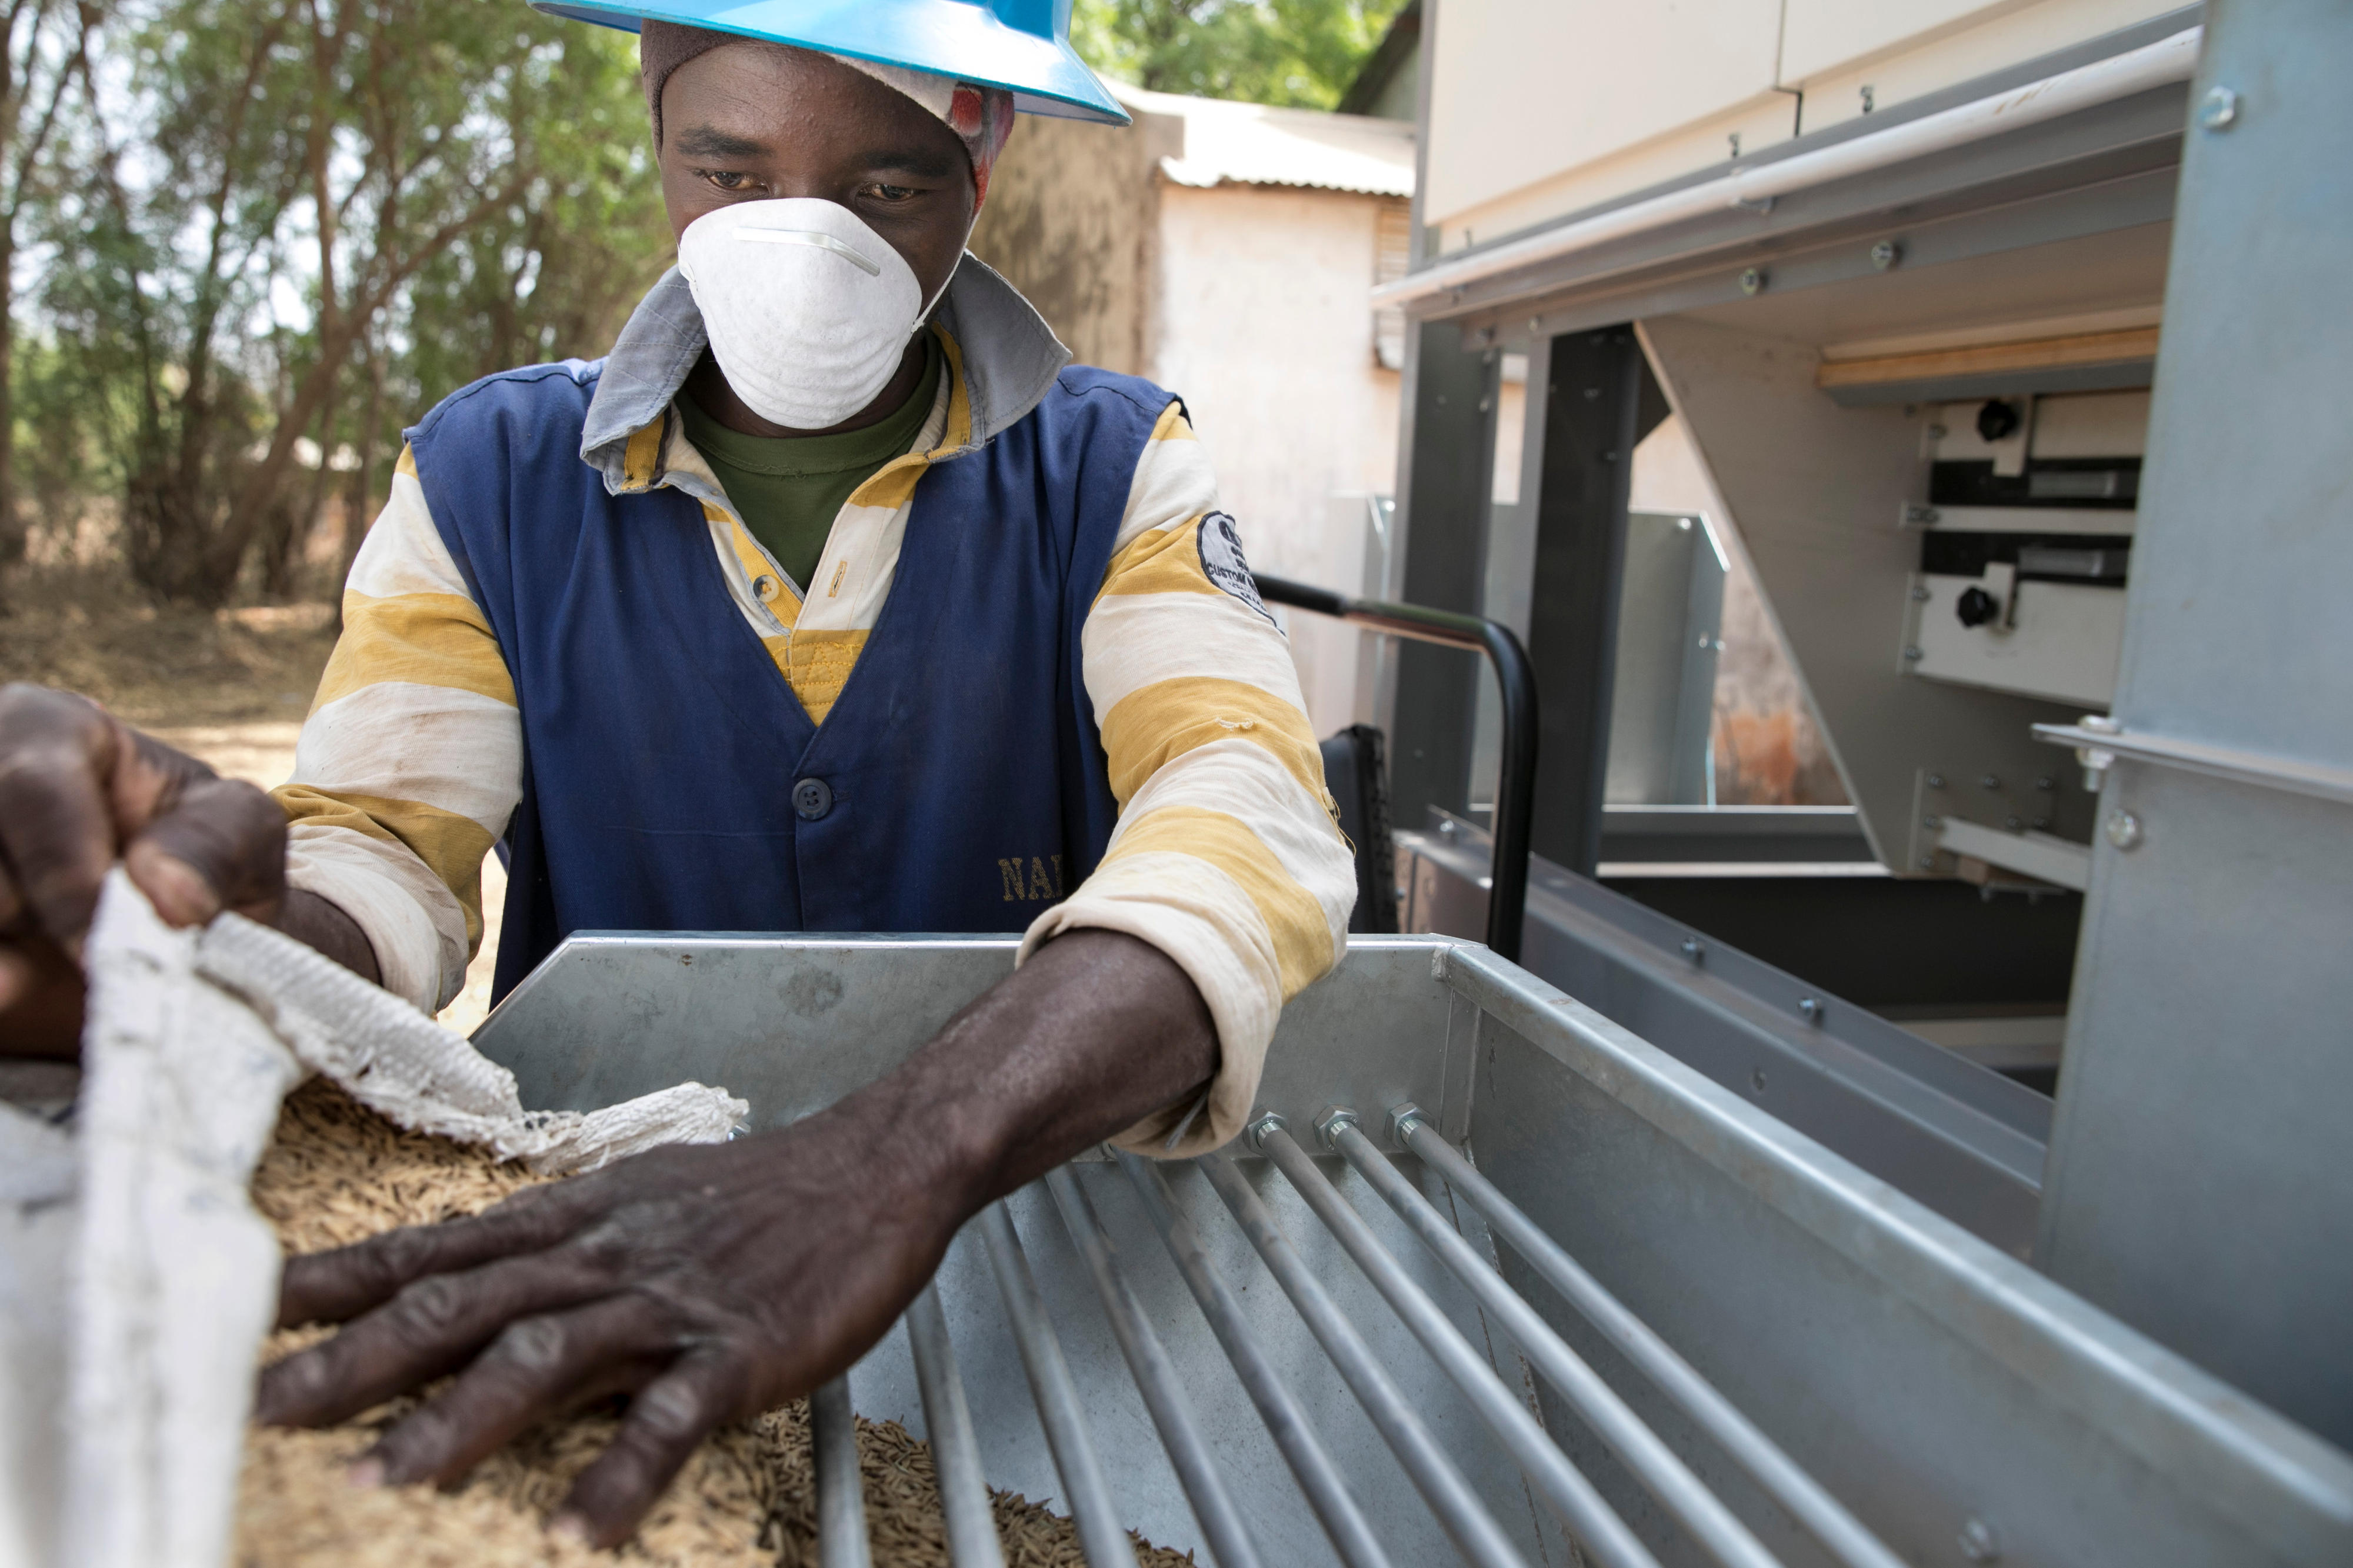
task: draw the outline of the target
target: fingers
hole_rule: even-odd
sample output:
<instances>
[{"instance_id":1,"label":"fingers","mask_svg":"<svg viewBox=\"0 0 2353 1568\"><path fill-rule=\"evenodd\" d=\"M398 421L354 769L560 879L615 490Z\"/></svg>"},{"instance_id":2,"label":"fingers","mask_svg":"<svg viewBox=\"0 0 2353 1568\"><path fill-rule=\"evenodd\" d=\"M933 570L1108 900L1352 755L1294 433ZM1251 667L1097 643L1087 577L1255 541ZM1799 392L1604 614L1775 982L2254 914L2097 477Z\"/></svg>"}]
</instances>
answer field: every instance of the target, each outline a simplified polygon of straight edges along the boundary
<instances>
[{"instance_id":1,"label":"fingers","mask_svg":"<svg viewBox=\"0 0 2353 1568\"><path fill-rule=\"evenodd\" d=\"M208 917L227 902L271 910L283 876L283 820L271 838L248 787L225 784L205 764L129 729L79 696L18 683L0 691L0 930L38 929L78 958L106 872L122 846L160 819L191 808L195 821L161 847L188 868L153 868L153 885L133 873L168 918L184 924ZM275 851L275 869L259 862L265 849Z\"/></svg>"},{"instance_id":2,"label":"fingers","mask_svg":"<svg viewBox=\"0 0 2353 1568\"><path fill-rule=\"evenodd\" d=\"M565 1313L522 1319L510 1324L449 1389L396 1425L363 1459L354 1479L400 1485L424 1481L452 1484L485 1457L535 1422L587 1399L639 1388L659 1373L677 1345L659 1308L644 1296L614 1296Z\"/></svg>"},{"instance_id":3,"label":"fingers","mask_svg":"<svg viewBox=\"0 0 2353 1568\"><path fill-rule=\"evenodd\" d=\"M249 783L213 777L184 783L168 809L147 824L124 852L126 869L168 923L183 926L204 923L226 907L268 923L274 921L284 896L287 826L283 810L264 792Z\"/></svg>"},{"instance_id":4,"label":"fingers","mask_svg":"<svg viewBox=\"0 0 2353 1568\"><path fill-rule=\"evenodd\" d=\"M0 941L0 1056L71 1059L78 1056L83 1019L84 984L80 969L65 950L45 937L37 934Z\"/></svg>"},{"instance_id":5,"label":"fingers","mask_svg":"<svg viewBox=\"0 0 2353 1568\"><path fill-rule=\"evenodd\" d=\"M632 1399L620 1432L604 1453L579 1475L550 1527L554 1532L574 1534L607 1550L626 1540L703 1438L722 1423L744 1412L750 1384L742 1361L716 1346L689 1352Z\"/></svg>"},{"instance_id":6,"label":"fingers","mask_svg":"<svg viewBox=\"0 0 2353 1568\"><path fill-rule=\"evenodd\" d=\"M570 1234L580 1208L579 1194L543 1188L519 1194L475 1217L392 1231L344 1247L289 1258L282 1273L278 1326L347 1321L384 1304L413 1282L429 1276L471 1269L503 1258L537 1252L555 1245Z\"/></svg>"},{"instance_id":7,"label":"fingers","mask_svg":"<svg viewBox=\"0 0 2353 1568\"><path fill-rule=\"evenodd\" d=\"M272 1364L260 1376L256 1416L269 1425L315 1426L343 1421L462 1365L512 1321L571 1307L607 1292L610 1277L575 1248L504 1260L461 1273L438 1274L409 1284L385 1306L369 1313L326 1342Z\"/></svg>"},{"instance_id":8,"label":"fingers","mask_svg":"<svg viewBox=\"0 0 2353 1568\"><path fill-rule=\"evenodd\" d=\"M114 728L101 711L83 700L36 688L14 685L0 691L0 859L5 859L10 889L6 901L18 905L20 924L45 933L77 957L118 843L108 785L116 750Z\"/></svg>"}]
</instances>

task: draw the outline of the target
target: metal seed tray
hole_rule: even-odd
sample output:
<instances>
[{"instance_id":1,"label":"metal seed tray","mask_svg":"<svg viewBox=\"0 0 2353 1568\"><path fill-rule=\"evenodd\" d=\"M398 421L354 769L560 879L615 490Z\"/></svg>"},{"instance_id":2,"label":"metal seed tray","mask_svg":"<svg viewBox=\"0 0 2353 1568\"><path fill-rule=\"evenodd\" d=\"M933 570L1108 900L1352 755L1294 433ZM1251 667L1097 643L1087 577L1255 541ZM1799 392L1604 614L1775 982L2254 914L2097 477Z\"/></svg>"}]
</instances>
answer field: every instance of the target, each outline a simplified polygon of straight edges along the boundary
<instances>
[{"instance_id":1,"label":"metal seed tray","mask_svg":"<svg viewBox=\"0 0 2353 1568\"><path fill-rule=\"evenodd\" d=\"M2353 1461L1483 947L1440 937L1370 938L1285 1011L1249 1136L1207 1160L1164 1165L1124 1156L1075 1162L977 1217L898 1328L815 1403L822 1552L828 1565L866 1562L849 1411L899 1420L933 1441L958 1565L997 1563L983 1481L1070 1509L1092 1564L1133 1563L1125 1530L1233 1568L1276 1564L1791 1564L2342 1563L2353 1560ZM811 1112L889 1070L1011 965L1012 940L582 933L561 947L480 1028L476 1044L518 1072L526 1105L590 1108L688 1078L728 1086L770 1127Z\"/></svg>"}]
</instances>

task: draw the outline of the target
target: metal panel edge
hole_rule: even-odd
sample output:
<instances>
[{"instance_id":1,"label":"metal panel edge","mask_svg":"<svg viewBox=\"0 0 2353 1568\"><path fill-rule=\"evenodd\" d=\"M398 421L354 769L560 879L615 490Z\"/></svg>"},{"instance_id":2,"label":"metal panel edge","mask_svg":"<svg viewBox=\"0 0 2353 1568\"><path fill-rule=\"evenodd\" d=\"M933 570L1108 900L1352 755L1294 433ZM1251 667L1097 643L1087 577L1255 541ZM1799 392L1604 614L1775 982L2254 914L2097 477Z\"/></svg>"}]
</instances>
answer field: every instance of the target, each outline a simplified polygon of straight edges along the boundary
<instances>
[{"instance_id":1,"label":"metal panel edge","mask_svg":"<svg viewBox=\"0 0 2353 1568\"><path fill-rule=\"evenodd\" d=\"M2206 1476L2218 1505L2252 1535L2303 1560L2323 1561L2353 1546L2353 1458L1765 1113L1535 976L1477 949L1452 953L1443 978L1510 1027L1891 1288L1958 1337L2026 1379L2163 1473Z\"/></svg>"}]
</instances>

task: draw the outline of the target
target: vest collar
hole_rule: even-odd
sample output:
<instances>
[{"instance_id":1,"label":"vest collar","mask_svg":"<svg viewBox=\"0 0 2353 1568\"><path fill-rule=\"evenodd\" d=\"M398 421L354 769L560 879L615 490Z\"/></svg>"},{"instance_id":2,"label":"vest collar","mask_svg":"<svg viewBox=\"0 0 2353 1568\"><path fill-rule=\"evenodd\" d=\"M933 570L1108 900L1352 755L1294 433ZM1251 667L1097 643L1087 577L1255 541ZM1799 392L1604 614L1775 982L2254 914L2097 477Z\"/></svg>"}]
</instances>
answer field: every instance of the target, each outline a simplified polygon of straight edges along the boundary
<instances>
[{"instance_id":1,"label":"vest collar","mask_svg":"<svg viewBox=\"0 0 2353 1568\"><path fill-rule=\"evenodd\" d=\"M1071 356L1033 307L1003 278L967 252L953 277L933 318L960 352L950 354L949 372L956 377L969 413L969 435L959 451L979 447L1026 416L1040 402ZM707 331L688 284L673 267L638 304L607 358L582 430L581 458L602 472L610 494L643 487L643 475L633 484L628 461L633 437L648 432L655 447L670 404L707 345Z\"/></svg>"}]
</instances>

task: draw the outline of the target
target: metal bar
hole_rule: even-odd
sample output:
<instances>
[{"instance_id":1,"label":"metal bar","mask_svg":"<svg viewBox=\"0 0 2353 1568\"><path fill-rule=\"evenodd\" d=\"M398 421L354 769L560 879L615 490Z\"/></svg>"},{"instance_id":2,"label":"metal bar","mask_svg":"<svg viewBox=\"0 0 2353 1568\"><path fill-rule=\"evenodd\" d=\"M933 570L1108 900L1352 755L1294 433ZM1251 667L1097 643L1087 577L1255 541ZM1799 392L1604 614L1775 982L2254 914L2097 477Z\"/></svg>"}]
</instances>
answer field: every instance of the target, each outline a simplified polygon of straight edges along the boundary
<instances>
[{"instance_id":1,"label":"metal bar","mask_svg":"<svg viewBox=\"0 0 2353 1568\"><path fill-rule=\"evenodd\" d=\"M977 1439L935 1281L926 1285L906 1310L905 1321L943 1505L949 1557L955 1568L1004 1568L1004 1559L979 1455Z\"/></svg>"},{"instance_id":2,"label":"metal bar","mask_svg":"<svg viewBox=\"0 0 2353 1568\"><path fill-rule=\"evenodd\" d=\"M1463 1556L1477 1568L1526 1568L1524 1560L1455 1464L1444 1454L1409 1401L1318 1281L1229 1155L1219 1151L1196 1162L1244 1231ZM1655 1568L1654 1561L1635 1543L1635 1555L1619 1561Z\"/></svg>"},{"instance_id":3,"label":"metal bar","mask_svg":"<svg viewBox=\"0 0 2353 1568\"><path fill-rule=\"evenodd\" d=\"M1387 634L1484 653L1493 668L1502 695L1502 752L1493 819L1493 850L1486 941L1492 950L1515 962L1520 958L1535 781L1539 707L1533 668L1516 634L1496 620L1419 606L1355 599L1333 591L1255 574L1259 593L1267 600L1361 625Z\"/></svg>"},{"instance_id":4,"label":"metal bar","mask_svg":"<svg viewBox=\"0 0 2353 1568\"><path fill-rule=\"evenodd\" d=\"M1274 1370L1249 1327L1239 1302L1210 1260L1195 1226L1177 1204L1156 1163L1121 1151L1118 1157L1171 1256L1342 1562L1349 1568L1389 1568L1389 1560L1293 1394Z\"/></svg>"},{"instance_id":5,"label":"metal bar","mask_svg":"<svg viewBox=\"0 0 2353 1568\"><path fill-rule=\"evenodd\" d=\"M1252 1129L1260 1146L1356 1261L1359 1267L1497 1436L1545 1502L1567 1524L1588 1556L1609 1568L1657 1568L1653 1555L1546 1435L1521 1400L1430 1298L1404 1276L1403 1269L1280 1124L1271 1117ZM1738 1558L1739 1568L1772 1568L1773 1560L1759 1548L1756 1555Z\"/></svg>"},{"instance_id":6,"label":"metal bar","mask_svg":"<svg viewBox=\"0 0 2353 1568\"><path fill-rule=\"evenodd\" d=\"M1045 1182L1080 1254L1084 1258L1127 1362L1219 1568L1259 1568L1260 1557L1200 1431L1176 1370L1143 1308L1118 1267L1115 1249L1082 1186L1066 1165L1050 1172Z\"/></svg>"},{"instance_id":7,"label":"metal bar","mask_svg":"<svg viewBox=\"0 0 2353 1568\"><path fill-rule=\"evenodd\" d=\"M847 1374L822 1384L810 1396L813 1460L816 1474L819 1568L871 1568L856 1436L856 1428Z\"/></svg>"},{"instance_id":8,"label":"metal bar","mask_svg":"<svg viewBox=\"0 0 2353 1568\"><path fill-rule=\"evenodd\" d=\"M2238 783L2342 803L2353 803L2353 769L2187 739L2150 733L2037 722L2031 728L2035 740L2076 749L2079 761L2094 770L2104 769L2116 758L2176 768Z\"/></svg>"},{"instance_id":9,"label":"metal bar","mask_svg":"<svg viewBox=\"0 0 2353 1568\"><path fill-rule=\"evenodd\" d=\"M1834 1557L1853 1568L1903 1568L1902 1561L1813 1478L1517 1207L1416 1110L1408 1106L1395 1117L1396 1138L1463 1195L1493 1230L1798 1522Z\"/></svg>"},{"instance_id":10,"label":"metal bar","mask_svg":"<svg viewBox=\"0 0 2353 1568\"><path fill-rule=\"evenodd\" d=\"M2082 893L2088 889L2091 852L2088 847L2036 831L2013 832L1987 826L1957 817L1944 816L1936 834L1936 847L1958 856L1972 857L2001 868L2021 873Z\"/></svg>"},{"instance_id":11,"label":"metal bar","mask_svg":"<svg viewBox=\"0 0 2353 1568\"><path fill-rule=\"evenodd\" d=\"M979 1215L983 1237L1060 1478L1068 1498L1084 1556L1092 1568L1138 1568L1132 1543L1124 1528L1089 1433L1075 1386L1009 1214L1001 1201L987 1205Z\"/></svg>"},{"instance_id":12,"label":"metal bar","mask_svg":"<svg viewBox=\"0 0 2353 1568\"><path fill-rule=\"evenodd\" d=\"M1480 1257L1429 1200L1381 1154L1349 1115L1325 1122L1332 1143L1418 1237L1464 1283L1530 1361L1628 1469L1708 1554L1722 1563L1763 1568L1776 1561L1760 1542L1574 1350ZM1320 1184L1323 1181L1286 1132L1274 1132L1265 1142L1280 1165L1291 1174L1293 1161L1272 1148L1278 1137ZM1356 1242L1374 1249L1379 1245L1357 1219ZM1332 1205L1341 1205L1339 1195L1324 1184ZM1393 1288L1399 1291L1414 1289L1400 1279ZM1350 1245L1362 1265L1367 1258Z\"/></svg>"}]
</instances>

